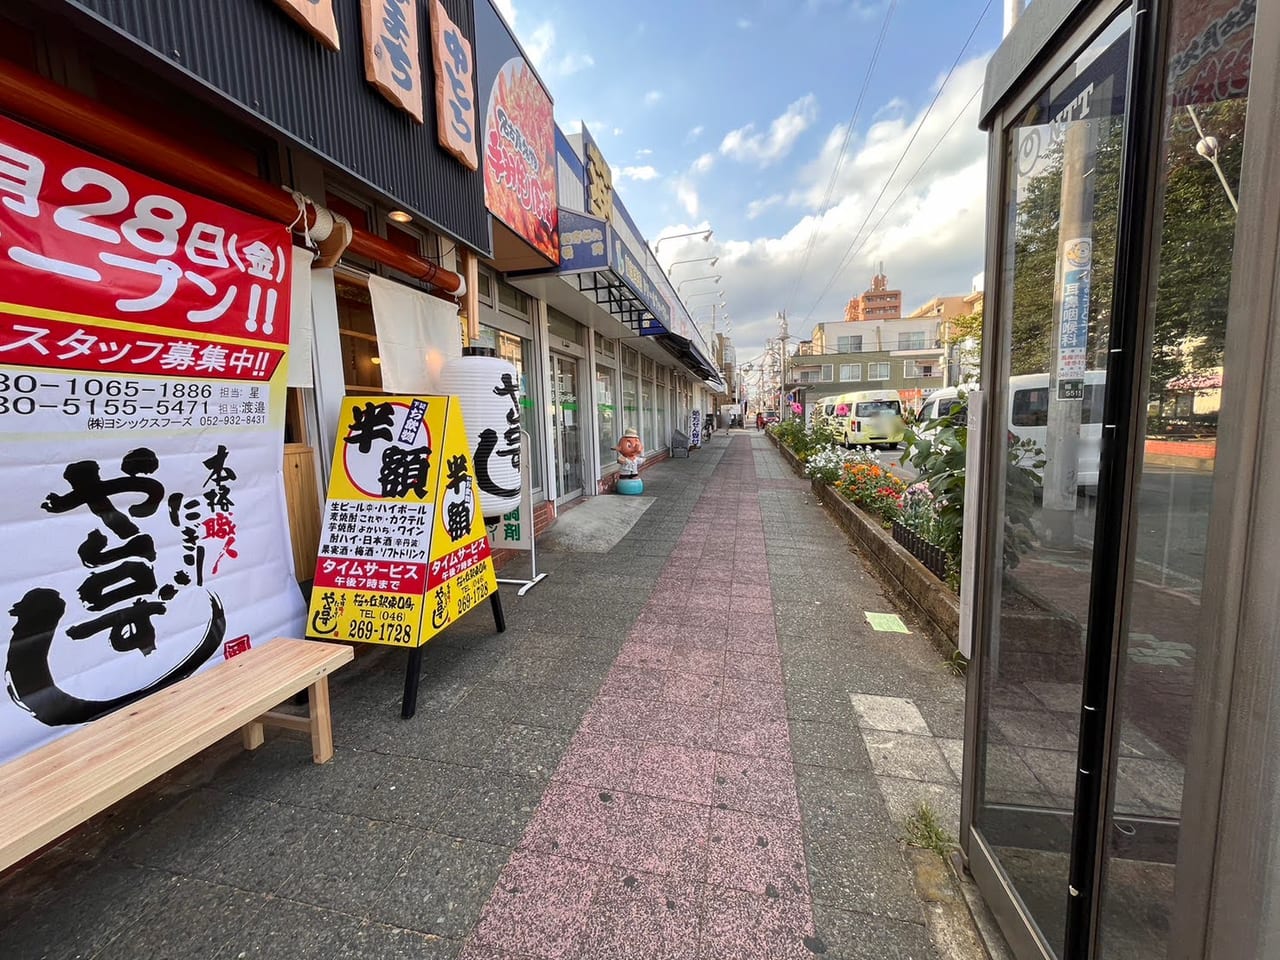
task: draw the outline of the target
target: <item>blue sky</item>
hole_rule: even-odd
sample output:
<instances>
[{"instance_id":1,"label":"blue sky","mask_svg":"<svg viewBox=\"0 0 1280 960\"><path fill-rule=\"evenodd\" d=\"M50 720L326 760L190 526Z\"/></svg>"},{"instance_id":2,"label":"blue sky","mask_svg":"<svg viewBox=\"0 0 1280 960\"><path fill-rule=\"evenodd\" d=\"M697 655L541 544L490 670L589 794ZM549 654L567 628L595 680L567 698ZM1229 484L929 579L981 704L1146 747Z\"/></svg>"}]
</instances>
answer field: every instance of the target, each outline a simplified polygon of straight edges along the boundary
<instances>
[{"instance_id":1,"label":"blue sky","mask_svg":"<svg viewBox=\"0 0 1280 960\"><path fill-rule=\"evenodd\" d=\"M876 262L883 258L891 286L902 288L908 310L937 294L967 293L982 266L986 137L976 129L984 61L1000 40L1002 4L994 1L906 155L904 149L988 0L898 0L829 202L823 203L890 0L698 0L589 4L555 0L494 0L552 91L558 123L569 133L585 121L614 171L615 188L649 240L708 225L715 230L712 242L673 240L660 245L662 262L718 254L733 339L741 362L753 358L777 331L776 313L787 309L792 336L807 337L815 322L841 320L845 301L868 286ZM706 263L674 267L675 282L705 272ZM896 203L891 203L935 144L936 152ZM684 292L716 289L710 282L687 285ZM710 304L715 297L698 297L692 305Z\"/></svg>"}]
</instances>

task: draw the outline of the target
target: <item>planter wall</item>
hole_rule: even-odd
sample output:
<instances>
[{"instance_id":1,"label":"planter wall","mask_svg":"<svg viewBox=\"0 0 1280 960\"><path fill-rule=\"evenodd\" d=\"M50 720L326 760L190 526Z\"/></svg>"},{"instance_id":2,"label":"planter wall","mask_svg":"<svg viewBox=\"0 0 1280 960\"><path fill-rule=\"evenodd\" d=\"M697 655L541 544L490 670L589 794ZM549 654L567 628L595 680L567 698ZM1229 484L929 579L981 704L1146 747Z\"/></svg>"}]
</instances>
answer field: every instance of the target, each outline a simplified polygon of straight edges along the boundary
<instances>
[{"instance_id":1,"label":"planter wall","mask_svg":"<svg viewBox=\"0 0 1280 960\"><path fill-rule=\"evenodd\" d=\"M901 523L895 520L892 524L891 531L894 540L900 544L931 572L941 580L945 581L947 570L947 557L941 549Z\"/></svg>"}]
</instances>

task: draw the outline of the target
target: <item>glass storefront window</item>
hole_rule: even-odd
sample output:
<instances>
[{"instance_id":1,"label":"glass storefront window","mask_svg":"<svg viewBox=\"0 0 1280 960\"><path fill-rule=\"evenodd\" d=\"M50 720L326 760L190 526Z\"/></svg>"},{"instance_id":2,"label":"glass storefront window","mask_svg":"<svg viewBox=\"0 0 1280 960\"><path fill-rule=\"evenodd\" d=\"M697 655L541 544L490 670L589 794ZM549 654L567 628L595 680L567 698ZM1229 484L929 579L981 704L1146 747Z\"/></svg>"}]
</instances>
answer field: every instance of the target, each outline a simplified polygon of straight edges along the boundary
<instances>
[{"instance_id":1,"label":"glass storefront window","mask_svg":"<svg viewBox=\"0 0 1280 960\"><path fill-rule=\"evenodd\" d=\"M1116 705L1119 740L1101 916L1101 956L1118 960L1160 960L1176 953L1169 942L1188 744L1191 737L1197 672L1218 656L1215 634L1207 628L1200 608L1216 461L1219 404L1225 378L1224 349L1236 222L1235 204L1260 200L1239 195L1254 16L1239 16L1240 0L1175 0L1172 6L1171 53L1163 122L1154 275L1148 381L1138 389L1146 399L1146 431L1141 443L1133 525L1133 563L1127 581L1128 636L1121 653ZM1217 38L1212 70L1187 53L1208 30L1229 24ZM1216 142L1212 163L1204 154L1206 137Z\"/></svg>"},{"instance_id":2,"label":"glass storefront window","mask_svg":"<svg viewBox=\"0 0 1280 960\"><path fill-rule=\"evenodd\" d=\"M349 394L383 393L378 344L369 292L366 284L339 277L335 281L339 339L342 357L345 392Z\"/></svg>"},{"instance_id":3,"label":"glass storefront window","mask_svg":"<svg viewBox=\"0 0 1280 960\"><path fill-rule=\"evenodd\" d=\"M655 421L655 405L654 388L652 382L647 379L641 379L641 405L643 424L641 431L642 444L646 450L652 450L658 446L657 433Z\"/></svg>"},{"instance_id":4,"label":"glass storefront window","mask_svg":"<svg viewBox=\"0 0 1280 960\"><path fill-rule=\"evenodd\" d=\"M525 338L481 324L478 344L494 349L499 357L513 364L519 373L520 383L521 427L530 437L530 466L531 482L535 490L541 488L543 447L541 431L541 418L536 407L536 395L530 378L533 370L533 358L532 342Z\"/></svg>"},{"instance_id":5,"label":"glass storefront window","mask_svg":"<svg viewBox=\"0 0 1280 960\"><path fill-rule=\"evenodd\" d=\"M599 453L601 466L606 468L616 462L617 455L614 449L620 435L618 424L617 402L615 382L615 371L609 367L597 365L595 371L595 397L597 416Z\"/></svg>"},{"instance_id":6,"label":"glass storefront window","mask_svg":"<svg viewBox=\"0 0 1280 960\"><path fill-rule=\"evenodd\" d=\"M628 428L641 429L639 402L639 381L636 375L624 372L622 376L622 413L620 426L624 430Z\"/></svg>"},{"instance_id":7,"label":"glass storefront window","mask_svg":"<svg viewBox=\"0 0 1280 960\"><path fill-rule=\"evenodd\" d=\"M576 344L582 344L584 328L569 316L552 307L548 307L548 332L552 338L558 338Z\"/></svg>"},{"instance_id":8,"label":"glass storefront window","mask_svg":"<svg viewBox=\"0 0 1280 960\"><path fill-rule=\"evenodd\" d=\"M1094 531L1102 424L1089 423L1084 404L1100 410L1113 317L1111 285L1115 262L1131 11L1116 17L1005 131L1008 169L1000 330L1005 408L991 411L1003 449L1001 483L994 507L999 523L993 561L991 616L980 684L980 778L976 823L1013 890L1053 954L1062 955L1066 927L1068 875L1074 817L1085 642L1089 633Z\"/></svg>"}]
</instances>

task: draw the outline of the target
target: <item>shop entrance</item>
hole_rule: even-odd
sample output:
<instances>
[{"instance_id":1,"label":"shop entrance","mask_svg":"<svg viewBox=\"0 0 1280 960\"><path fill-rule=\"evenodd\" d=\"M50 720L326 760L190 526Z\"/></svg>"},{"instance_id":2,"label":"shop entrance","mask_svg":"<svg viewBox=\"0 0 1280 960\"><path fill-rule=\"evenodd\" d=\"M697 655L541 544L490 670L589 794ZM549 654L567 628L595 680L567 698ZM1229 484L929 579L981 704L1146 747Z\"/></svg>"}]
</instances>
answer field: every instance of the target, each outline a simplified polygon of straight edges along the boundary
<instances>
[{"instance_id":1,"label":"shop entrance","mask_svg":"<svg viewBox=\"0 0 1280 960\"><path fill-rule=\"evenodd\" d=\"M997 238L990 242L986 369L984 549L977 599L980 627L972 677L963 846L970 866L1020 960L1163 960L1174 955L1180 903L1201 865L1188 859L1182 834L1184 785L1200 710L1196 679L1219 652L1210 607L1202 608L1209 532L1227 513L1212 513L1220 396L1232 366L1224 348L1242 158L1249 58L1243 52L1230 75L1197 73L1178 45L1195 41L1206 23L1240 6L1237 0L1183 1L1159 7L1168 22L1155 25L1152 4L1100 4L1050 67L1010 93L996 119L1000 139ZM1230 49L1249 50L1253 20L1243 18ZM1155 41L1163 36L1170 48L1152 61Z\"/></svg>"},{"instance_id":2,"label":"shop entrance","mask_svg":"<svg viewBox=\"0 0 1280 960\"><path fill-rule=\"evenodd\" d=\"M583 477L579 369L579 360L552 352L551 360L552 400L551 404L555 450L557 487L556 502L558 504L580 497L583 492Z\"/></svg>"}]
</instances>

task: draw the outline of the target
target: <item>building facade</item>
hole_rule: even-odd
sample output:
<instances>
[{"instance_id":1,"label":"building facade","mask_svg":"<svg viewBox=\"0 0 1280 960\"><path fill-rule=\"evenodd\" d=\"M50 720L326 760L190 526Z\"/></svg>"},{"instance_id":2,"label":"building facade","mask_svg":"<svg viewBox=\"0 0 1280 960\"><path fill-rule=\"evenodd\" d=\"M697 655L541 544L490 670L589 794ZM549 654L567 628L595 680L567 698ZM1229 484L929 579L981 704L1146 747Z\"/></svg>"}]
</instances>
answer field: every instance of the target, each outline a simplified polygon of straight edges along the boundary
<instances>
[{"instance_id":1,"label":"building facade","mask_svg":"<svg viewBox=\"0 0 1280 960\"><path fill-rule=\"evenodd\" d=\"M902 290L889 289L882 264L880 270L872 279L871 287L862 294L850 299L845 308L845 318L846 322L874 321L896 319L902 317Z\"/></svg>"}]
</instances>

